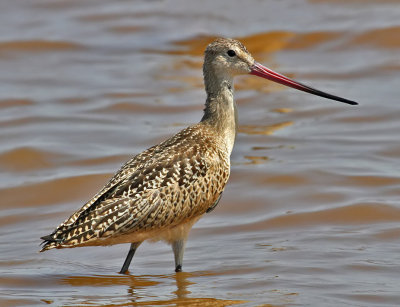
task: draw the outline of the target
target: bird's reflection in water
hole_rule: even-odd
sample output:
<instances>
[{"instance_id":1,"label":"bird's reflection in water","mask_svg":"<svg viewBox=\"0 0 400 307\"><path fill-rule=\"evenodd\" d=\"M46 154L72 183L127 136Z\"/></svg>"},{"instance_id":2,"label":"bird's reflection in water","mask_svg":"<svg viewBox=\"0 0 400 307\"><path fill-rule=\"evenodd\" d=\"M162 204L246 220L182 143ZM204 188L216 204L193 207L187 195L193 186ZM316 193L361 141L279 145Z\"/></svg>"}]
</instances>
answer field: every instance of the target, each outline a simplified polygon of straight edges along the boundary
<instances>
[{"instance_id":1,"label":"bird's reflection in water","mask_svg":"<svg viewBox=\"0 0 400 307\"><path fill-rule=\"evenodd\" d=\"M230 306L236 304L244 303L244 301L230 300L226 300L210 297L206 298L190 297L195 292L189 290L191 285L196 285L196 283L188 279L209 275L213 273L201 272L194 273L180 272L167 275L143 275L139 276L133 275L103 275L81 276L71 276L61 279L61 283L76 287L91 287L91 290L85 289L85 293L71 297L72 302L68 302L68 304L103 304L115 306L136 305L165 305L181 303L207 306ZM126 287L127 295L123 296L120 287Z\"/></svg>"},{"instance_id":2,"label":"bird's reflection in water","mask_svg":"<svg viewBox=\"0 0 400 307\"><path fill-rule=\"evenodd\" d=\"M193 282L191 282L187 279L193 275L191 273L181 272L175 274L176 285L177 289L172 293L176 294L177 299L179 299L186 298L188 294L189 294L192 292L187 289L189 285L196 284Z\"/></svg>"},{"instance_id":3,"label":"bird's reflection in water","mask_svg":"<svg viewBox=\"0 0 400 307\"><path fill-rule=\"evenodd\" d=\"M170 297L170 299L158 301L159 304L164 304L169 302L184 301L189 300L188 295L192 293L188 289L188 287L195 284L195 282L189 281L190 277L196 276L196 274L184 272L177 273L165 275L153 275L137 277L133 275L129 275L128 278L132 281L128 289L128 293L132 299L136 302L138 298L143 299L142 294L138 294L140 288L143 288L144 284L143 282L146 278L147 284L147 290L149 290L149 286L153 286L157 285L162 284L164 289L159 289L157 296L161 297L165 295L166 297ZM174 283L176 287L171 288L172 283ZM168 293L163 291L167 290L167 289L171 291ZM157 303L153 301L152 303Z\"/></svg>"}]
</instances>

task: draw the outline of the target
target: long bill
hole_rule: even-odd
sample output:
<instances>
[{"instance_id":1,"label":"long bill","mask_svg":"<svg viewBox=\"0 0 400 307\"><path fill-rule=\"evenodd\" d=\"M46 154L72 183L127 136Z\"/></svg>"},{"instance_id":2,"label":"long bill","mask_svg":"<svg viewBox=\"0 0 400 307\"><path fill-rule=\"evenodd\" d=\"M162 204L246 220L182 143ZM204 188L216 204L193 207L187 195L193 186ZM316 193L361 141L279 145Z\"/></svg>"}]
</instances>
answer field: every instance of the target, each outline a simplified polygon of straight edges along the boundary
<instances>
[{"instance_id":1,"label":"long bill","mask_svg":"<svg viewBox=\"0 0 400 307\"><path fill-rule=\"evenodd\" d=\"M251 69L250 75L251 74L273 81L281 84L287 86L309 93L329 99L338 101L352 105L358 105L358 103L347 99L326 93L303 84L289 78L273 71L264 66L259 63L255 62Z\"/></svg>"}]
</instances>

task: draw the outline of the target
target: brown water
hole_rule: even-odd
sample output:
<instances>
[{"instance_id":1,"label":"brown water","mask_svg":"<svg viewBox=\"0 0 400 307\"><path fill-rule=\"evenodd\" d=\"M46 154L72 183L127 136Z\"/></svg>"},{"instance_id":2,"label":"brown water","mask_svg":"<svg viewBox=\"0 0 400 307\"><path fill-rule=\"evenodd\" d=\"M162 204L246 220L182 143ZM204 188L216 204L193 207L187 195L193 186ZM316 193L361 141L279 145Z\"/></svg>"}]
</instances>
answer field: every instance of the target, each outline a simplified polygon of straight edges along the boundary
<instances>
[{"instance_id":1,"label":"brown water","mask_svg":"<svg viewBox=\"0 0 400 307\"><path fill-rule=\"evenodd\" d=\"M129 305L200 306L400 306L400 1L335 1L331 0L289 1L131 1L82 0L68 1L0 1L0 190L0 305L125 306ZM200 119L205 98L201 69L203 49L212 38L219 35L240 38L259 62L317 88L360 102L360 106L354 107L312 96L279 86L253 76L240 77L235 85L240 117L240 130L232 157L232 175L219 206L197 223L191 233L184 259L184 273L174 274L171 248L162 243L142 245L134 259L130 277L117 274L128 250L128 245L59 250L39 254L39 237L48 233L94 194L128 158Z\"/></svg>"}]
</instances>

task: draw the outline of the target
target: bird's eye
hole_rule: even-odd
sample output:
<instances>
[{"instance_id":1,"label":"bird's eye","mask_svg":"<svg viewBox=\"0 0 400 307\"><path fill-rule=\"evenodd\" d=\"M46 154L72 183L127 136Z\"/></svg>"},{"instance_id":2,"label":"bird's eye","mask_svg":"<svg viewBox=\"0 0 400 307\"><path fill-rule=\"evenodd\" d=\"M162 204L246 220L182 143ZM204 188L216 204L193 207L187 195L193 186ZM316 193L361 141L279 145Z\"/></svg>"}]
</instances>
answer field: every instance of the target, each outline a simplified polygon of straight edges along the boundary
<instances>
[{"instance_id":1,"label":"bird's eye","mask_svg":"<svg viewBox=\"0 0 400 307\"><path fill-rule=\"evenodd\" d=\"M232 57L236 56L236 52L233 50L228 50L227 53L230 57Z\"/></svg>"}]
</instances>

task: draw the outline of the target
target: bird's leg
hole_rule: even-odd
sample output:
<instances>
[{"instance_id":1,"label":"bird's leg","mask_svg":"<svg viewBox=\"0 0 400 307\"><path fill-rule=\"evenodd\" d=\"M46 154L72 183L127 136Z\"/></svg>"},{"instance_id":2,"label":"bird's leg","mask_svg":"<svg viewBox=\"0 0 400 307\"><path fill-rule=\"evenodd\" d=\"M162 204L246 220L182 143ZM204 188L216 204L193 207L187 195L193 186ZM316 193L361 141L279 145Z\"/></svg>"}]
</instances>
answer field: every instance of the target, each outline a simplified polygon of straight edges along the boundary
<instances>
[{"instance_id":1,"label":"bird's leg","mask_svg":"<svg viewBox=\"0 0 400 307\"><path fill-rule=\"evenodd\" d=\"M141 243L142 242L134 242L136 243L131 243L130 249L127 256L121 269L120 274L126 274L126 272L127 272L131 262L136 250Z\"/></svg>"},{"instance_id":2,"label":"bird's leg","mask_svg":"<svg viewBox=\"0 0 400 307\"><path fill-rule=\"evenodd\" d=\"M182 271L183 257L186 241L186 238L182 239L179 239L173 242L172 243L172 248L174 253L175 263L175 272L180 272Z\"/></svg>"}]
</instances>

